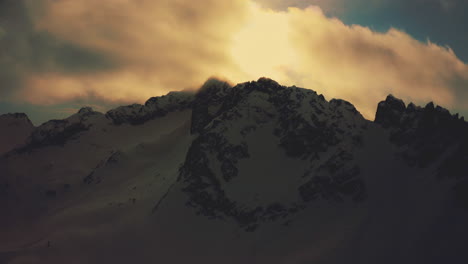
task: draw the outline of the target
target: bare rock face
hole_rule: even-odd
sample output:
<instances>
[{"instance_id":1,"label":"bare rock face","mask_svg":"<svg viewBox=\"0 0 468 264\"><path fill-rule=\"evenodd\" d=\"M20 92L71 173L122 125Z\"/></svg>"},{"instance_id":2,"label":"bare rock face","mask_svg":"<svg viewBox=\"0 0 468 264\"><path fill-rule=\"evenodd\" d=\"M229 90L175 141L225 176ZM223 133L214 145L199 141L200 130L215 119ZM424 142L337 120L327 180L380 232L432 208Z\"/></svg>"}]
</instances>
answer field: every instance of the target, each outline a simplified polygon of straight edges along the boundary
<instances>
[{"instance_id":1,"label":"bare rock face","mask_svg":"<svg viewBox=\"0 0 468 264\"><path fill-rule=\"evenodd\" d=\"M221 107L222 107L227 91L232 88L228 83L214 79L210 79L204 84L196 94L192 109L194 114L192 116L191 132L196 133L200 132L212 119L222 111Z\"/></svg>"},{"instance_id":2,"label":"bare rock face","mask_svg":"<svg viewBox=\"0 0 468 264\"><path fill-rule=\"evenodd\" d=\"M29 119L26 114L22 113L16 113L12 114L8 114L0 115L0 155L1 155L11 150L24 144L34 128L34 126Z\"/></svg>"},{"instance_id":3,"label":"bare rock face","mask_svg":"<svg viewBox=\"0 0 468 264\"><path fill-rule=\"evenodd\" d=\"M390 95L385 101L379 103L376 116L375 122L390 130L390 138L396 145L406 149L401 153L404 159L412 165L422 167L427 167L434 163L454 149L466 149L464 146L468 140L468 123L457 115L453 115L446 109L439 106L434 106L434 103L429 103L424 107L418 107L411 103L406 107L402 100L397 99Z\"/></svg>"},{"instance_id":4,"label":"bare rock face","mask_svg":"<svg viewBox=\"0 0 468 264\"><path fill-rule=\"evenodd\" d=\"M192 132L197 132L199 136L193 142L181 171L184 190L189 196L188 205L195 208L197 212L212 218L232 218L248 231L252 231L263 222L280 219L285 222L309 202L320 199L338 201L350 199L358 202L366 197L365 185L359 177L359 167L353 163L353 150L360 145L362 133L368 123L350 103L340 100L327 101L312 91L295 87L283 87L271 79L262 78L255 82L243 83L231 88L222 83L216 82L207 83L196 96L192 118ZM245 193L248 197L239 198L235 193L240 191L234 182L241 181L246 185L252 185L265 176L257 174L270 173L268 177L297 183L284 195L289 197L287 201L282 201L276 198L266 198L262 201L255 201L255 196L262 196L262 192L274 193L279 186L265 182L263 189ZM279 163L268 164L269 168L262 171L264 163L253 164L249 168L249 160L268 160L270 155L290 160L299 167L288 174L271 168L284 166ZM269 146L261 144L262 138L267 138ZM272 149L266 153L261 149Z\"/></svg>"},{"instance_id":5,"label":"bare rock face","mask_svg":"<svg viewBox=\"0 0 468 264\"><path fill-rule=\"evenodd\" d=\"M403 160L412 166L421 168L436 167L437 175L440 179L455 179L456 183L454 189L457 201L464 206L468 208L468 168L468 123L464 121L463 117L460 118L458 114L453 115L446 109L435 105L431 102L424 107L419 107L411 103L406 107L402 100L397 99L390 95L385 101L379 103L376 116L375 122L390 130L390 138L393 143L399 147L398 156Z\"/></svg>"},{"instance_id":6,"label":"bare rock face","mask_svg":"<svg viewBox=\"0 0 468 264\"><path fill-rule=\"evenodd\" d=\"M49 146L63 146L69 140L79 137L79 133L86 131L93 125L91 120L93 116L102 116L103 114L95 111L90 107L83 107L75 114L63 120L49 120L33 130L26 143L22 148L17 150L21 152L27 152L39 148Z\"/></svg>"},{"instance_id":7,"label":"bare rock face","mask_svg":"<svg viewBox=\"0 0 468 264\"><path fill-rule=\"evenodd\" d=\"M388 95L385 101L379 102L376 115L375 122L380 124L386 127L399 126L402 116L406 109L404 102L400 99L395 98L393 95Z\"/></svg>"}]
</instances>

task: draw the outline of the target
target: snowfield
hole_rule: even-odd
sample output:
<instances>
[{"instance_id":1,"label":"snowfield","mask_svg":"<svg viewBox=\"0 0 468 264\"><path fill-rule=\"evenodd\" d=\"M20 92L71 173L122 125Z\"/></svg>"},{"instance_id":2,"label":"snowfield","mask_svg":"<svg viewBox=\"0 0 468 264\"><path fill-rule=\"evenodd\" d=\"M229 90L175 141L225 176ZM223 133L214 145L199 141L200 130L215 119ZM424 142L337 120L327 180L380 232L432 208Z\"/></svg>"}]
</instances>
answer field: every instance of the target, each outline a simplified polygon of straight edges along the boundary
<instances>
[{"instance_id":1,"label":"snowfield","mask_svg":"<svg viewBox=\"0 0 468 264\"><path fill-rule=\"evenodd\" d=\"M65 120L52 120L34 128L25 114L0 115L0 263L326 263L468 263L468 226L468 122L431 103L423 107L408 104L390 95L378 105L375 121L365 120L351 103L337 99L328 100L311 90L295 87L283 87L271 79L262 78L257 81L232 86L214 79L210 80L196 93L174 92L162 97L151 98L145 104L119 107L103 114L86 107Z\"/></svg>"}]
</instances>

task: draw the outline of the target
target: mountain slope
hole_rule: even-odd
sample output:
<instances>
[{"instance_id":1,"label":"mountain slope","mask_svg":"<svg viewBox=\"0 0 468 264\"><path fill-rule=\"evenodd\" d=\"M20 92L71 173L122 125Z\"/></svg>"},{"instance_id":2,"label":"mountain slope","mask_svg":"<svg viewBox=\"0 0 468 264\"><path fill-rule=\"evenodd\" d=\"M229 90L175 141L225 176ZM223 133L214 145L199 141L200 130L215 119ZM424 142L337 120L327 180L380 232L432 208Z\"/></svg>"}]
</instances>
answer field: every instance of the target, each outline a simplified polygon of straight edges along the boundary
<instances>
[{"instance_id":1,"label":"mountain slope","mask_svg":"<svg viewBox=\"0 0 468 264\"><path fill-rule=\"evenodd\" d=\"M28 136L33 132L34 126L26 115L19 113L14 114L8 114L0 115L0 155L10 151L16 147L20 145L25 143Z\"/></svg>"},{"instance_id":2,"label":"mountain slope","mask_svg":"<svg viewBox=\"0 0 468 264\"><path fill-rule=\"evenodd\" d=\"M150 99L145 104L117 108L103 115L86 107L67 119L47 122L33 131L26 144L9 152L0 159L0 205L6 216L0 220L4 239L0 239L0 263L60 263L74 261L78 263L188 263L425 263L465 263L468 258L464 245L468 242L468 198L468 125L463 119L431 104L421 108L390 96L378 105L375 122L368 121L348 102L336 99L330 101L310 90L294 87L284 87L269 79L262 78L257 81L232 86L217 80L210 80L195 94L181 92Z\"/></svg>"}]
</instances>

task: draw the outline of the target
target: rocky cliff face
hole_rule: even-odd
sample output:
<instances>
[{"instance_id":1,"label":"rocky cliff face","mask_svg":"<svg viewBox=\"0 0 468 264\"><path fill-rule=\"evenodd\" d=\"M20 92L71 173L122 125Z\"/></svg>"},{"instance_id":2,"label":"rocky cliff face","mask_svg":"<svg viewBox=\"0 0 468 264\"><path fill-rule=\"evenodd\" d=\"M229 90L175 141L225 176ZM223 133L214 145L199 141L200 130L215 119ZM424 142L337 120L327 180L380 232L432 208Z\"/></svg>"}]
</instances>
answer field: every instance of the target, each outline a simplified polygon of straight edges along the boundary
<instances>
[{"instance_id":1,"label":"rocky cliff face","mask_svg":"<svg viewBox=\"0 0 468 264\"><path fill-rule=\"evenodd\" d=\"M365 120L351 103L337 99L328 100L311 90L295 87L285 87L270 79L263 78L233 86L215 79L207 81L197 93L177 92L149 99L145 104L120 107L103 114L86 107L65 120L52 120L34 129L24 115L8 117L29 131L20 145L0 158L0 204L10 217L1 221L15 242L0 242L0 261L14 261L25 257L45 260L49 263L64 263L66 255L91 264L107 258L117 263L126 262L116 254L108 254L120 248L128 248L128 254L141 257L140 262L271 263L393 263L397 262L418 263L464 263L468 256L462 245L467 244L468 230L468 122L431 102L424 107L405 103L391 95L378 104L375 121ZM45 248L34 245L24 250L15 245L31 244L31 238L52 240L61 254L47 253ZM25 225L37 231L25 235L16 223L15 219L32 219Z\"/></svg>"},{"instance_id":2,"label":"rocky cliff face","mask_svg":"<svg viewBox=\"0 0 468 264\"><path fill-rule=\"evenodd\" d=\"M422 168L426 168L436 164L438 177L442 179L456 179L457 183L454 187L458 202L464 206L468 206L468 123L464 121L464 117L461 117L457 114L453 115L446 109L439 106L435 106L432 102L423 107L419 107L411 103L406 107L402 100L397 99L390 95L387 99L379 104L377 111L375 122L390 130L390 137L392 142L399 147L399 154L401 158L410 165Z\"/></svg>"},{"instance_id":3,"label":"rocky cliff face","mask_svg":"<svg viewBox=\"0 0 468 264\"><path fill-rule=\"evenodd\" d=\"M58 145L59 146L63 146L68 141L79 136L79 133L88 130L92 126L92 122L90 122L90 117L103 115L101 113L93 111L93 109L89 107L85 107L80 109L77 113L66 119L60 120L51 120L41 125L34 130L28 140L26 145L18 151L29 151L35 148Z\"/></svg>"},{"instance_id":4,"label":"rocky cliff face","mask_svg":"<svg viewBox=\"0 0 468 264\"><path fill-rule=\"evenodd\" d=\"M188 205L195 207L199 213L216 218L232 217L248 230L254 230L259 223L280 218L287 222L288 217L307 205L305 203L318 199L338 201L349 199L357 201L364 199L366 195L364 183L359 177L359 166L353 163L353 149L357 148L362 141L362 131L367 127L367 122L350 103L340 100L325 101L323 97L310 90L293 87L284 87L269 79L260 79L259 81L240 84L232 88L227 87L224 83L209 83L196 98L192 118L192 131L198 136L190 148L185 163L181 170L181 178L186 184L183 190L189 195ZM259 202L262 193L277 192L282 186L275 185L275 181L290 182L286 202L271 196ZM282 164L263 162L256 164L246 160L273 160L279 157L293 161L297 167L279 174ZM242 186L236 186L235 181L242 181L244 185L254 185L261 178L265 178L266 182L250 193L245 192L240 200L236 194ZM261 176L262 173L271 173L267 177ZM278 178L270 183L267 178ZM270 140L262 142L262 137Z\"/></svg>"}]
</instances>

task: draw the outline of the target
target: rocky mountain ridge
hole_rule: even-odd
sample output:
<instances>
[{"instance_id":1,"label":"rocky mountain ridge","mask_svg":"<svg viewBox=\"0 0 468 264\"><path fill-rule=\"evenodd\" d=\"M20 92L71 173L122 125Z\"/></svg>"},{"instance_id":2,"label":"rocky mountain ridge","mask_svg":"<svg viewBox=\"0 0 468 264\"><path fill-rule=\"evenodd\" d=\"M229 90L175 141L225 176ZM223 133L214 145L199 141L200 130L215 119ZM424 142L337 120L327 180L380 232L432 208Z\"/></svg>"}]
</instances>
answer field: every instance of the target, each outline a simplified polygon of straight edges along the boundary
<instances>
[{"instance_id":1,"label":"rocky mountain ridge","mask_svg":"<svg viewBox=\"0 0 468 264\"><path fill-rule=\"evenodd\" d=\"M19 246L28 242L31 236L22 234L16 220L27 219L25 225L42 230L36 235L64 243L59 255L49 254L36 244L25 251L0 243L0 261L6 249L15 252L4 259L13 260L17 257L34 256L52 263L67 260L62 256L81 256L73 248L86 242L85 253L100 255L90 262L108 256L105 252L116 247L127 247L136 225L141 226L138 240L151 241L140 244L141 249L131 248L146 257L156 250L149 245L159 245L153 260L183 263L189 260L215 262L230 262L221 256L232 254L232 263L247 261L258 263L298 263L302 260L320 263L339 263L351 259L353 263L392 263L405 256L415 262L437 263L444 259L467 259L464 250L458 247L468 236L468 229L463 228L468 215L468 123L463 119L432 103L420 108L390 95L378 105L374 122L365 119L351 103L337 99L328 100L311 90L295 87L285 87L270 79L262 78L257 81L243 83L233 86L215 79L208 80L198 92L174 92L164 96L149 99L145 104L119 107L102 114L85 107L65 120L52 120L32 129L22 146L15 146L0 158L0 205L11 217L1 220ZM77 232L67 240L61 235L84 227L83 220L91 230L101 230L103 222L112 227L111 232L126 234L121 242L111 239L112 235L98 231L89 237ZM327 241L334 250L319 257L297 252L298 248L308 244L321 249L321 241ZM220 246L213 241L204 239L213 235L227 244L218 259L210 248ZM423 239L424 234L430 234L452 246L442 249L431 239ZM281 252L285 256L296 256L299 261L271 259L275 252ZM176 246L186 254L175 257L169 253ZM117 244L95 244L96 239L110 239ZM429 249L440 254L436 256L422 254ZM252 242L252 248L240 249ZM282 245L271 243L273 237ZM93 247L103 249L100 254ZM255 249L255 258L250 252Z\"/></svg>"}]
</instances>

